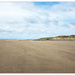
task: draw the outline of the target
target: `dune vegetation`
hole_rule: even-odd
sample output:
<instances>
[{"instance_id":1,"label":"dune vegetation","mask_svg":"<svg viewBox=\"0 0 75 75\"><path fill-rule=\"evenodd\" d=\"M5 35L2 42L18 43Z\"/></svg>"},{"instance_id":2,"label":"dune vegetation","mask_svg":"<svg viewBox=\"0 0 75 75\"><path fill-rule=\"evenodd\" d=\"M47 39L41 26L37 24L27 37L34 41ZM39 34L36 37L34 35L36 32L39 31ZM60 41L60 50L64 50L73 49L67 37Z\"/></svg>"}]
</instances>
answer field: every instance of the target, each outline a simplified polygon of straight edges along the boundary
<instances>
[{"instance_id":1,"label":"dune vegetation","mask_svg":"<svg viewBox=\"0 0 75 75\"><path fill-rule=\"evenodd\" d=\"M68 36L60 36L52 37L48 37L37 39L38 40L75 40L75 35L72 35Z\"/></svg>"}]
</instances>

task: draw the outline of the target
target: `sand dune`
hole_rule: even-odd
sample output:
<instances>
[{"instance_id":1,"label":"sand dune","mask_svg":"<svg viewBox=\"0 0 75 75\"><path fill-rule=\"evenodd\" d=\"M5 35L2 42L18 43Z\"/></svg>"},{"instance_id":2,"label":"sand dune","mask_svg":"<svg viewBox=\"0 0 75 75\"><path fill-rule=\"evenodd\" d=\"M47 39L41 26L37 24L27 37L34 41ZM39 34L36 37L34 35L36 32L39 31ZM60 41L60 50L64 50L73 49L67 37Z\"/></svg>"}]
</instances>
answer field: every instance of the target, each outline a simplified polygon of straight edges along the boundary
<instances>
[{"instance_id":1,"label":"sand dune","mask_svg":"<svg viewBox=\"0 0 75 75\"><path fill-rule=\"evenodd\" d=\"M75 41L26 41L22 40L24 41L20 40L0 40L0 73L75 73Z\"/></svg>"}]
</instances>

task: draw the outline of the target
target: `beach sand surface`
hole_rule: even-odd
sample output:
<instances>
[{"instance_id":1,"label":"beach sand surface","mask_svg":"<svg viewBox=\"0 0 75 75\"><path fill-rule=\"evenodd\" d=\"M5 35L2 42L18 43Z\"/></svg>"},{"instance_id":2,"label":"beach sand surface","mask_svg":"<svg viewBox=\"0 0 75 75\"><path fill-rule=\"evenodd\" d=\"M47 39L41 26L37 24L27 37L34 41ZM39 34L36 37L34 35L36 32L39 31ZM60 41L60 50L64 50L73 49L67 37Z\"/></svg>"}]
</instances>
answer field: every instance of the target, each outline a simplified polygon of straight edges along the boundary
<instances>
[{"instance_id":1,"label":"beach sand surface","mask_svg":"<svg viewBox=\"0 0 75 75\"><path fill-rule=\"evenodd\" d=\"M24 40L0 40L0 73L75 73L75 41L33 41L31 40L32 41L28 40L30 41L26 40L28 41Z\"/></svg>"}]
</instances>

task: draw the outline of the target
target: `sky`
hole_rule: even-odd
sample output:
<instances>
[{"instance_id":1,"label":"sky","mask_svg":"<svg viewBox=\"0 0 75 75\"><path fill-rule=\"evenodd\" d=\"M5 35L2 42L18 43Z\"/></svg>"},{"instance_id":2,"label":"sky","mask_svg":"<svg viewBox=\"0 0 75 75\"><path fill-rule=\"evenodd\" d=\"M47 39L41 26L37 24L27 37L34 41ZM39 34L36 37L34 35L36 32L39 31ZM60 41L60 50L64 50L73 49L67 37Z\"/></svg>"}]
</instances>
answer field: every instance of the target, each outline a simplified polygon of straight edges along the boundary
<instances>
[{"instance_id":1,"label":"sky","mask_svg":"<svg viewBox=\"0 0 75 75\"><path fill-rule=\"evenodd\" d=\"M75 2L0 2L0 39L36 39L46 37L53 37L63 35L75 35Z\"/></svg>"}]
</instances>

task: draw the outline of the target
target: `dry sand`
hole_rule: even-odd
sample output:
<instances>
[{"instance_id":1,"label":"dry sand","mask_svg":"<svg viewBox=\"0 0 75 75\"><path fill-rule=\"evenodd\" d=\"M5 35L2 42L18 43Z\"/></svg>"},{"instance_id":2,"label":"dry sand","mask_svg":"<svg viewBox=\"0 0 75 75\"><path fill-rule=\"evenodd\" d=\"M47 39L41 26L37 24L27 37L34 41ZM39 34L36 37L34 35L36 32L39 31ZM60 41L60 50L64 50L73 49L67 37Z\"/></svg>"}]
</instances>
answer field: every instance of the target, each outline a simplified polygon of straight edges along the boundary
<instances>
[{"instance_id":1,"label":"dry sand","mask_svg":"<svg viewBox=\"0 0 75 75\"><path fill-rule=\"evenodd\" d=\"M75 73L75 41L32 41L16 40L0 40L0 73Z\"/></svg>"}]
</instances>

